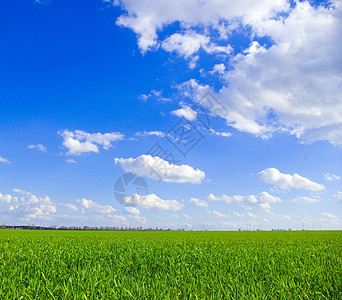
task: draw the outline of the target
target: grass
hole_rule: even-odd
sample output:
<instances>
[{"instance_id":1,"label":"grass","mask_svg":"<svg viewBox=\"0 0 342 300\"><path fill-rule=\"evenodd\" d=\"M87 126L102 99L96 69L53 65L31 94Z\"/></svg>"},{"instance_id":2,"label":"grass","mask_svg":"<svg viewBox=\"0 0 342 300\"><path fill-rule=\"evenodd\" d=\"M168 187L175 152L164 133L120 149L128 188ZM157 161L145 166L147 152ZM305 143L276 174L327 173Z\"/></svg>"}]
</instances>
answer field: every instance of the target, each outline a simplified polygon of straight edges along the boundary
<instances>
[{"instance_id":1,"label":"grass","mask_svg":"<svg viewBox=\"0 0 342 300\"><path fill-rule=\"evenodd\" d=\"M342 299L342 231L290 232L116 232L28 231L0 230L0 299L240 299Z\"/></svg>"}]
</instances>

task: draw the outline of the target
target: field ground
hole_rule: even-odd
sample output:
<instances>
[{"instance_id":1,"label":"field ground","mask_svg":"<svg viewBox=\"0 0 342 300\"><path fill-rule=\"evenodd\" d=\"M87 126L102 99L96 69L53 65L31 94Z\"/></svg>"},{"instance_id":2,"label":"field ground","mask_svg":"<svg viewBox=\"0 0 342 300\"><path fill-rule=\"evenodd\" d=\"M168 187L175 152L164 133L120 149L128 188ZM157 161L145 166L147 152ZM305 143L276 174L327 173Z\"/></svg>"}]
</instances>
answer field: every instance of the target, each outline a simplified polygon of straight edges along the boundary
<instances>
[{"instance_id":1,"label":"field ground","mask_svg":"<svg viewBox=\"0 0 342 300\"><path fill-rule=\"evenodd\" d=\"M0 299L169 299L342 299L342 231L254 232L101 232L71 231L34 231L0 230Z\"/></svg>"}]
</instances>

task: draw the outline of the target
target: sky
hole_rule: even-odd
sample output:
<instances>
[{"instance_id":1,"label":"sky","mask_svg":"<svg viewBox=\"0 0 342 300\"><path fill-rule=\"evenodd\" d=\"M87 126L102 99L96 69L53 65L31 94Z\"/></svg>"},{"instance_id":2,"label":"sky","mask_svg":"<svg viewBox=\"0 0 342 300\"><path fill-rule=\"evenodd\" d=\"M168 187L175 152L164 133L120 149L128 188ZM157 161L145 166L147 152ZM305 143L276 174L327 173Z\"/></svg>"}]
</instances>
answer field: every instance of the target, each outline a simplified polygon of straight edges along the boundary
<instances>
[{"instance_id":1,"label":"sky","mask_svg":"<svg viewBox=\"0 0 342 300\"><path fill-rule=\"evenodd\" d=\"M100 0L85 1L47 0L13 0L0 3L0 223L8 225L144 227L198 230L342 229L342 1L246 0L237 1L205 0Z\"/></svg>"}]
</instances>

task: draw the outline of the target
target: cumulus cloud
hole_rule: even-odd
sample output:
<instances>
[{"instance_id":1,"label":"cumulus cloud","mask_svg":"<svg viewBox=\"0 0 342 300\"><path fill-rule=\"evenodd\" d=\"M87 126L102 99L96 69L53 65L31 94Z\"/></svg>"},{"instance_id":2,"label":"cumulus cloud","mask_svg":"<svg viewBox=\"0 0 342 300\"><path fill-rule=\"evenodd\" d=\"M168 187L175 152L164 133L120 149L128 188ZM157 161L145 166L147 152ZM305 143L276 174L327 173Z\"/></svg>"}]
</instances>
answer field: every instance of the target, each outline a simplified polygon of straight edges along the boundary
<instances>
[{"instance_id":1,"label":"cumulus cloud","mask_svg":"<svg viewBox=\"0 0 342 300\"><path fill-rule=\"evenodd\" d=\"M225 73L226 67L223 63L219 63L221 64L215 64L212 70L212 71L209 72L211 73L218 73L222 75Z\"/></svg>"},{"instance_id":2,"label":"cumulus cloud","mask_svg":"<svg viewBox=\"0 0 342 300\"><path fill-rule=\"evenodd\" d=\"M173 34L162 42L162 47L165 51L170 52L175 52L179 55L187 58L191 57L189 66L192 70L195 66L200 56L193 56L193 54L198 52L201 48L208 53L220 53L229 54L232 49L228 44L226 47L219 46L211 42L208 36L191 31L187 31L181 34L177 33Z\"/></svg>"},{"instance_id":3,"label":"cumulus cloud","mask_svg":"<svg viewBox=\"0 0 342 300\"><path fill-rule=\"evenodd\" d=\"M174 116L175 115L179 117L183 117L187 120L192 121L196 120L197 116L197 112L193 110L193 109L188 106L183 106L181 109L175 110L171 112Z\"/></svg>"},{"instance_id":4,"label":"cumulus cloud","mask_svg":"<svg viewBox=\"0 0 342 300\"><path fill-rule=\"evenodd\" d=\"M126 196L125 199L125 203L129 205L135 206L139 205L139 206L144 208L149 209L164 211L177 211L183 208L183 204L175 200L164 200L160 198L156 195L155 194L151 194L144 196L135 193L131 196Z\"/></svg>"},{"instance_id":5,"label":"cumulus cloud","mask_svg":"<svg viewBox=\"0 0 342 300\"><path fill-rule=\"evenodd\" d=\"M157 180L161 180L165 182L184 183L190 183L197 184L202 182L205 177L205 173L199 169L195 169L190 166L186 165L178 165L172 164L156 156L146 155L142 155L135 159L133 158L123 159L125 158L115 158L115 163L118 163L123 168L125 172L130 172L135 174L139 176L146 176L152 179Z\"/></svg>"},{"instance_id":6,"label":"cumulus cloud","mask_svg":"<svg viewBox=\"0 0 342 300\"><path fill-rule=\"evenodd\" d=\"M325 5L311 5L309 1L297 1L291 6L289 1L284 0L238 1L203 1L191 0L187 1L177 0L173 1L123 0L114 2L127 12L118 18L117 24L131 29L137 34L139 47L144 52L161 48L167 51L175 52L187 58L192 57L198 61L199 48L211 54L215 65L211 72L220 76L224 81L221 89L215 94L217 98L229 111L229 115L221 115L229 125L240 131L250 133L267 139L276 131L294 135L304 143L311 143L318 140L325 140L335 145L342 144L342 103L340 99L342 92L342 51L342 4L340 0L334 0ZM230 51L230 37L234 35L234 30L245 32L251 43L246 49ZM181 30L168 35L163 29L177 21ZM217 64L221 53L226 53L230 57ZM204 87L199 85L194 88L194 94L200 94ZM270 42L265 45L260 42L259 37L266 37ZM214 42L218 41L223 49L218 50ZM163 40L158 36L160 32L167 36Z\"/></svg>"},{"instance_id":7,"label":"cumulus cloud","mask_svg":"<svg viewBox=\"0 0 342 300\"><path fill-rule=\"evenodd\" d=\"M321 201L319 200L314 198L308 197L302 196L304 197L299 197L292 200L291 201L291 202L306 203L317 203Z\"/></svg>"},{"instance_id":8,"label":"cumulus cloud","mask_svg":"<svg viewBox=\"0 0 342 300\"><path fill-rule=\"evenodd\" d=\"M117 211L110 205L101 205L96 202L89 200L85 198L83 198L81 199L75 200L79 203L80 203L83 208L88 210L88 211L97 213L106 214L111 214Z\"/></svg>"},{"instance_id":9,"label":"cumulus cloud","mask_svg":"<svg viewBox=\"0 0 342 300\"><path fill-rule=\"evenodd\" d=\"M47 150L46 146L45 146L41 144L34 145L32 144L33 145L28 145L27 148L30 149L37 149L39 151L43 152L47 152Z\"/></svg>"},{"instance_id":10,"label":"cumulus cloud","mask_svg":"<svg viewBox=\"0 0 342 300\"><path fill-rule=\"evenodd\" d=\"M196 52L202 47L206 47L211 39L204 35L199 34L190 31L184 34L179 34L177 33L172 35L165 40L164 40L162 44L162 48L166 51L171 52L175 51L184 57L188 57L192 55Z\"/></svg>"},{"instance_id":11,"label":"cumulus cloud","mask_svg":"<svg viewBox=\"0 0 342 300\"><path fill-rule=\"evenodd\" d=\"M258 195L252 195L244 196L238 195L230 196L224 195L220 196L216 196L213 194L209 194L207 198L208 201L224 202L228 204L231 204L236 203L243 207L247 209L250 209L254 207L259 207L270 213L271 204L278 203L282 202L282 200L278 197L273 196L266 192L263 192Z\"/></svg>"},{"instance_id":12,"label":"cumulus cloud","mask_svg":"<svg viewBox=\"0 0 342 300\"><path fill-rule=\"evenodd\" d=\"M297 174L284 174L275 168L270 168L262 171L257 174L256 176L265 182L273 185L285 190L294 189L301 189L313 191L321 191L325 189L324 185L314 182L304 177Z\"/></svg>"},{"instance_id":13,"label":"cumulus cloud","mask_svg":"<svg viewBox=\"0 0 342 300\"><path fill-rule=\"evenodd\" d=\"M7 159L1 156L0 157L0 163L5 163L10 164L10 161Z\"/></svg>"},{"instance_id":14,"label":"cumulus cloud","mask_svg":"<svg viewBox=\"0 0 342 300\"><path fill-rule=\"evenodd\" d=\"M327 172L324 176L327 181L333 181L337 180L336 181L341 179L341 178L340 176L328 173Z\"/></svg>"},{"instance_id":15,"label":"cumulus cloud","mask_svg":"<svg viewBox=\"0 0 342 300\"><path fill-rule=\"evenodd\" d=\"M12 202L15 203L8 208L11 214L16 216L22 221L29 221L33 219L46 219L51 218L52 215L56 213L56 206L51 199L47 196L43 197L39 197L29 192L23 190L17 189L13 189L13 192L23 195L19 198L12 196Z\"/></svg>"},{"instance_id":16,"label":"cumulus cloud","mask_svg":"<svg viewBox=\"0 0 342 300\"><path fill-rule=\"evenodd\" d=\"M277 21L273 20L258 25L256 31L271 37L274 43L269 49L254 41L244 53L237 55L234 59L233 70L225 73L226 85L215 95L231 113L224 117L229 125L240 131L251 133L266 138L271 136L273 132L278 131L287 132L296 136L305 143L311 143L318 140L326 140L335 145L342 144L342 122L340 116L342 112L342 104L339 97L342 92L342 72L340 68L342 57L340 50L342 42L335 42L341 34L341 7L339 3L336 9L313 8L306 2L298 3L286 20Z\"/></svg>"},{"instance_id":17,"label":"cumulus cloud","mask_svg":"<svg viewBox=\"0 0 342 300\"><path fill-rule=\"evenodd\" d=\"M224 35L229 32L220 21L233 19L242 18L244 23L255 23L264 19L274 16L277 11L283 11L288 9L288 4L283 0L263 0L251 3L249 0L233 1L202 1L192 0L186 1L178 0L172 1L160 0L156 1L142 0L124 0L120 1L115 1L114 4L120 5L126 10L127 14L120 16L117 20L117 24L131 29L138 35L138 45L143 52L149 50L158 48L159 44L157 32L168 25L179 21L182 28L187 28L199 25L208 27L212 27ZM210 40L205 39L199 34L188 30L172 38L167 38L165 42L167 46L178 48L184 47L178 51L184 55L188 55L198 50L198 47L208 44ZM195 46L189 45L191 37Z\"/></svg>"},{"instance_id":18,"label":"cumulus cloud","mask_svg":"<svg viewBox=\"0 0 342 300\"><path fill-rule=\"evenodd\" d=\"M63 142L63 146L68 149L67 155L80 155L84 153L93 152L98 153L99 151L98 146L102 146L106 150L112 147L112 142L124 139L124 135L118 132L107 133L101 134L103 133L94 133L92 134L79 130L72 131L66 130L58 132L63 137L64 141Z\"/></svg>"},{"instance_id":19,"label":"cumulus cloud","mask_svg":"<svg viewBox=\"0 0 342 300\"><path fill-rule=\"evenodd\" d=\"M124 210L124 212L132 215L140 215L140 213L139 209L138 209L134 207L125 207Z\"/></svg>"},{"instance_id":20,"label":"cumulus cloud","mask_svg":"<svg viewBox=\"0 0 342 300\"><path fill-rule=\"evenodd\" d=\"M198 206L201 207L206 207L204 208L208 207L208 203L206 201L196 198L191 198L189 202L192 203L193 203Z\"/></svg>"},{"instance_id":21,"label":"cumulus cloud","mask_svg":"<svg viewBox=\"0 0 342 300\"><path fill-rule=\"evenodd\" d=\"M7 203L11 203L12 199L12 196L9 194L4 194L0 193L0 202Z\"/></svg>"}]
</instances>

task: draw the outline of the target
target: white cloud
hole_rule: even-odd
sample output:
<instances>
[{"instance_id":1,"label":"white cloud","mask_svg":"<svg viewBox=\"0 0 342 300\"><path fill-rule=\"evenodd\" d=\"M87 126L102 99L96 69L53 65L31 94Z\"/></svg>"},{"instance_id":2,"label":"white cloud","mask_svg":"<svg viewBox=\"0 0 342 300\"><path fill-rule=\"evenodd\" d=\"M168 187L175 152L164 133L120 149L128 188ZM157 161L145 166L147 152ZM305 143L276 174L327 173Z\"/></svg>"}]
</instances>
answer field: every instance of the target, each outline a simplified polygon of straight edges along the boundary
<instances>
[{"instance_id":1,"label":"white cloud","mask_svg":"<svg viewBox=\"0 0 342 300\"><path fill-rule=\"evenodd\" d=\"M16 202L16 204L9 207L10 214L17 216L21 221L29 221L33 219L44 219L49 218L56 213L56 206L48 196L40 197L36 196L29 192L24 191L20 189L13 189L14 192L19 193L23 195L19 200L17 197L12 197L12 202Z\"/></svg>"},{"instance_id":2,"label":"white cloud","mask_svg":"<svg viewBox=\"0 0 342 300\"><path fill-rule=\"evenodd\" d=\"M4 194L0 193L0 202L7 203L11 203L12 199L12 196L9 194Z\"/></svg>"},{"instance_id":3,"label":"white cloud","mask_svg":"<svg viewBox=\"0 0 342 300\"><path fill-rule=\"evenodd\" d=\"M147 136L151 136L164 137L165 135L166 134L160 131L145 131L143 132L138 132L134 135L137 136L143 136L141 137Z\"/></svg>"},{"instance_id":4,"label":"white cloud","mask_svg":"<svg viewBox=\"0 0 342 300\"><path fill-rule=\"evenodd\" d=\"M76 201L81 204L84 209L87 209L91 211L92 212L104 214L111 214L117 211L110 205L101 205L91 200L85 199L87 198L77 199Z\"/></svg>"},{"instance_id":5,"label":"white cloud","mask_svg":"<svg viewBox=\"0 0 342 300\"><path fill-rule=\"evenodd\" d=\"M122 223L128 224L126 223L127 219L125 216L115 215L108 215L109 218L114 220L116 222L122 225Z\"/></svg>"},{"instance_id":6,"label":"white cloud","mask_svg":"<svg viewBox=\"0 0 342 300\"><path fill-rule=\"evenodd\" d=\"M7 159L1 156L0 157L0 163L5 163L10 164L10 161Z\"/></svg>"},{"instance_id":7,"label":"white cloud","mask_svg":"<svg viewBox=\"0 0 342 300\"><path fill-rule=\"evenodd\" d=\"M45 146L41 144L36 144L38 145L28 145L27 148L30 149L37 149L39 151L43 152L47 152L47 150L46 146Z\"/></svg>"},{"instance_id":8,"label":"white cloud","mask_svg":"<svg viewBox=\"0 0 342 300\"><path fill-rule=\"evenodd\" d=\"M208 130L214 135L224 137L230 137L233 135L229 132L218 132L211 128Z\"/></svg>"},{"instance_id":9,"label":"white cloud","mask_svg":"<svg viewBox=\"0 0 342 300\"><path fill-rule=\"evenodd\" d=\"M336 219L338 218L334 215L329 213L321 213L322 215L330 219Z\"/></svg>"},{"instance_id":10,"label":"white cloud","mask_svg":"<svg viewBox=\"0 0 342 300\"><path fill-rule=\"evenodd\" d=\"M210 38L204 35L199 34L190 31L184 34L179 34L177 33L172 35L162 42L162 47L165 51L172 52L174 51L187 58L192 55L196 52L202 47L206 47L210 41Z\"/></svg>"},{"instance_id":11,"label":"white cloud","mask_svg":"<svg viewBox=\"0 0 342 300\"><path fill-rule=\"evenodd\" d=\"M29 196L33 194L31 193L21 189L16 188L15 187L12 191L16 193L23 194L21 195Z\"/></svg>"},{"instance_id":12,"label":"white cloud","mask_svg":"<svg viewBox=\"0 0 342 300\"><path fill-rule=\"evenodd\" d=\"M264 137L269 137L275 131L283 131L295 135L304 142L309 143L319 140L326 140L335 145L342 143L342 122L340 116L342 112L342 105L340 98L342 91L342 72L340 66L342 61L341 48L341 6L339 1L336 9L313 8L306 2L297 2L296 8L292 11L286 20L271 20L255 25L255 31L259 34L270 36L275 44L268 49L254 41L245 53L237 55L234 59L233 70L226 72L225 76L227 83L216 96L227 108L230 112L225 118L228 124L241 131L247 132Z\"/></svg>"},{"instance_id":13,"label":"white cloud","mask_svg":"<svg viewBox=\"0 0 342 300\"><path fill-rule=\"evenodd\" d=\"M192 219L192 217L186 214L183 214L184 218L188 219Z\"/></svg>"},{"instance_id":14,"label":"white cloud","mask_svg":"<svg viewBox=\"0 0 342 300\"><path fill-rule=\"evenodd\" d=\"M341 178L340 176L328 173L327 172L324 176L327 181L329 181L340 180Z\"/></svg>"},{"instance_id":15,"label":"white cloud","mask_svg":"<svg viewBox=\"0 0 342 300\"><path fill-rule=\"evenodd\" d=\"M247 209L250 209L256 206L260 207L261 208L270 213L271 204L283 202L280 198L273 196L266 192L262 192L258 195L253 195L243 196L237 195L231 196L223 195L219 197L212 194L209 194L207 198L208 201L224 202L228 204L236 203L243 207Z\"/></svg>"},{"instance_id":16,"label":"white cloud","mask_svg":"<svg viewBox=\"0 0 342 300\"><path fill-rule=\"evenodd\" d=\"M224 26L221 21L226 20L242 18L244 23L251 24L273 16L278 11L287 10L288 4L283 0L262 0L251 3L249 0L231 1L222 1L218 0L208 1L204 1L190 0L186 1L180 0L169 1L165 0L152 1L146 0L123 0L114 2L114 4L122 6L128 13L120 16L117 20L117 24L130 28L138 35L138 45L143 52L159 47L157 31L163 30L163 27L173 23L179 21L182 28L187 28L199 25L201 26L212 27L224 35L230 32ZM199 46L207 45L210 41L197 36L188 29L186 32L181 35L172 38L172 41L166 39L166 44L178 49L181 54L186 55L197 50ZM196 45L189 45L190 41Z\"/></svg>"},{"instance_id":17,"label":"white cloud","mask_svg":"<svg viewBox=\"0 0 342 300\"><path fill-rule=\"evenodd\" d=\"M220 64L215 64L212 71L209 72L212 73L218 73L222 75L225 73L226 72L224 72L226 68L224 64L222 63Z\"/></svg>"},{"instance_id":18,"label":"white cloud","mask_svg":"<svg viewBox=\"0 0 342 300\"><path fill-rule=\"evenodd\" d=\"M216 216L221 218L225 218L226 216L226 215L218 211L213 210L212 213Z\"/></svg>"},{"instance_id":19,"label":"white cloud","mask_svg":"<svg viewBox=\"0 0 342 300\"><path fill-rule=\"evenodd\" d=\"M172 114L177 116L179 117L183 117L187 120L192 121L196 120L197 116L197 112L193 110L188 106L183 106L181 109L175 110L171 112Z\"/></svg>"},{"instance_id":20,"label":"white cloud","mask_svg":"<svg viewBox=\"0 0 342 300\"><path fill-rule=\"evenodd\" d=\"M239 217L241 217L241 213L240 215L239 213L234 211L234 213L233 214Z\"/></svg>"},{"instance_id":21,"label":"white cloud","mask_svg":"<svg viewBox=\"0 0 342 300\"><path fill-rule=\"evenodd\" d=\"M335 198L341 200L342 202L342 192L341 191L337 191L337 194L334 195Z\"/></svg>"},{"instance_id":22,"label":"white cloud","mask_svg":"<svg viewBox=\"0 0 342 300\"><path fill-rule=\"evenodd\" d=\"M165 182L186 183L192 183L197 184L202 182L205 177L205 173L199 169L195 169L190 166L186 165L175 165L168 162L156 156L153 157L149 155L142 155L135 159L131 158L126 159L120 158L115 158L115 163L119 163L125 172L131 172L139 176L146 176L152 179L157 180L161 180Z\"/></svg>"},{"instance_id":23,"label":"white cloud","mask_svg":"<svg viewBox=\"0 0 342 300\"><path fill-rule=\"evenodd\" d=\"M189 60L188 66L191 70L192 69L196 68L198 60L199 60L199 56L197 55L190 57Z\"/></svg>"},{"instance_id":24,"label":"white cloud","mask_svg":"<svg viewBox=\"0 0 342 300\"><path fill-rule=\"evenodd\" d=\"M316 203L320 202L320 200L313 198L302 196L304 197L299 197L292 200L291 201L291 202L306 203Z\"/></svg>"},{"instance_id":25,"label":"white cloud","mask_svg":"<svg viewBox=\"0 0 342 300\"><path fill-rule=\"evenodd\" d=\"M136 215L140 215L140 213L139 209L138 209L134 207L126 207L124 208L124 212L125 212L129 214Z\"/></svg>"},{"instance_id":26,"label":"white cloud","mask_svg":"<svg viewBox=\"0 0 342 300\"><path fill-rule=\"evenodd\" d=\"M66 159L65 161L68 163L74 164L78 163L73 159Z\"/></svg>"},{"instance_id":27,"label":"white cloud","mask_svg":"<svg viewBox=\"0 0 342 300\"><path fill-rule=\"evenodd\" d=\"M250 212L248 212L247 215L251 218L257 218L255 215Z\"/></svg>"},{"instance_id":28,"label":"white cloud","mask_svg":"<svg viewBox=\"0 0 342 300\"><path fill-rule=\"evenodd\" d=\"M154 99L158 101L165 102L170 102L171 100L167 98L163 97L163 95L162 91L153 90L148 94L142 94L140 97L141 100L146 101L150 99Z\"/></svg>"},{"instance_id":29,"label":"white cloud","mask_svg":"<svg viewBox=\"0 0 342 300\"><path fill-rule=\"evenodd\" d=\"M136 214L129 214L128 217L140 223L141 224L145 224L146 222L146 218Z\"/></svg>"},{"instance_id":30,"label":"white cloud","mask_svg":"<svg viewBox=\"0 0 342 300\"><path fill-rule=\"evenodd\" d=\"M67 155L80 155L84 153L93 152L98 153L99 151L98 146L102 146L106 150L112 147L112 142L122 140L124 136L123 134L116 132L101 134L103 133L97 133L91 134L80 130L76 130L72 132L67 130L58 132L63 138L64 140L62 145L68 149Z\"/></svg>"},{"instance_id":31,"label":"white cloud","mask_svg":"<svg viewBox=\"0 0 342 300\"><path fill-rule=\"evenodd\" d=\"M200 56L193 56L193 54L198 52L201 49L209 53L220 53L229 54L232 49L229 45L225 47L219 46L211 42L210 41L210 37L202 34L199 34L193 31L187 31L183 34L176 33L165 39L162 43L162 47L165 51L170 52L175 52L182 56L186 58L190 58L190 64L189 66L192 70L195 66Z\"/></svg>"},{"instance_id":32,"label":"white cloud","mask_svg":"<svg viewBox=\"0 0 342 300\"><path fill-rule=\"evenodd\" d=\"M77 212L79 210L75 205L68 203L64 203L60 204L60 205L64 206L69 209Z\"/></svg>"},{"instance_id":33,"label":"white cloud","mask_svg":"<svg viewBox=\"0 0 342 300\"><path fill-rule=\"evenodd\" d=\"M215 96L231 113L222 116L229 125L240 131L267 138L277 131L285 132L295 135L303 142L310 143L319 140L326 140L335 145L342 143L342 103L340 99L342 92L342 54L340 50L342 46L342 5L340 0L333 0L329 7L314 7L307 1L296 1L294 6L290 9L290 1L282 0L262 0L253 2L246 0L234 1L160 0L156 1L142 0L123 0L115 3L128 12L118 17L117 24L131 29L138 35L138 45L143 52L156 49L160 46L167 51L174 51L186 57L190 57L202 49L212 54L216 66L213 70L225 80L224 85ZM246 50L237 54L229 51L229 39L237 28L240 31L250 28L246 35L250 40L250 45ZM225 69L216 61L220 56L212 40L219 40L221 47L220 51L230 54L230 67ZM167 36L163 41L159 39L158 32L165 36L164 28L176 22L180 25L180 31ZM258 43L255 37L267 37L273 44L265 46Z\"/></svg>"},{"instance_id":34,"label":"white cloud","mask_svg":"<svg viewBox=\"0 0 342 300\"><path fill-rule=\"evenodd\" d=\"M198 199L199 198L191 198L190 201L190 203L194 203L196 205L200 207L208 207L208 203L206 201Z\"/></svg>"},{"instance_id":35,"label":"white cloud","mask_svg":"<svg viewBox=\"0 0 342 300\"><path fill-rule=\"evenodd\" d=\"M285 190L294 189L301 189L313 191L321 191L325 189L324 185L314 182L308 179L297 174L284 174L275 168L270 168L262 171L257 174L257 177L265 182L281 188Z\"/></svg>"},{"instance_id":36,"label":"white cloud","mask_svg":"<svg viewBox=\"0 0 342 300\"><path fill-rule=\"evenodd\" d=\"M172 211L176 211L182 209L183 206L184 205L175 200L164 200L160 198L154 194L151 194L144 196L139 195L135 193L131 196L126 196L125 199L125 203L134 206L138 205L142 207L147 209L151 209L163 211L163 210Z\"/></svg>"}]
</instances>

